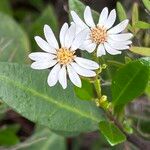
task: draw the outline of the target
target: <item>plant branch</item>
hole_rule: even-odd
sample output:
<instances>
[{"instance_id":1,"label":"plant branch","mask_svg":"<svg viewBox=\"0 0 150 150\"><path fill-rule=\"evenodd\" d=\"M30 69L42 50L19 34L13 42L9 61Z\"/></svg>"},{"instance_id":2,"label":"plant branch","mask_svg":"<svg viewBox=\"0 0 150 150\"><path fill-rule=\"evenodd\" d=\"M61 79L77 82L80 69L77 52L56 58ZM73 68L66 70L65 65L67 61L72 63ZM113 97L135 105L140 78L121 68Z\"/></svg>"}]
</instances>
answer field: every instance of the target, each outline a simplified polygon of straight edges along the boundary
<instances>
[{"instance_id":1,"label":"plant branch","mask_svg":"<svg viewBox=\"0 0 150 150\"><path fill-rule=\"evenodd\" d=\"M149 150L150 148L150 142L141 138L134 134L129 134L125 132L122 126L114 117L109 111L107 114L107 115L110 120L113 121L116 126L125 134L128 141L141 150Z\"/></svg>"}]
</instances>

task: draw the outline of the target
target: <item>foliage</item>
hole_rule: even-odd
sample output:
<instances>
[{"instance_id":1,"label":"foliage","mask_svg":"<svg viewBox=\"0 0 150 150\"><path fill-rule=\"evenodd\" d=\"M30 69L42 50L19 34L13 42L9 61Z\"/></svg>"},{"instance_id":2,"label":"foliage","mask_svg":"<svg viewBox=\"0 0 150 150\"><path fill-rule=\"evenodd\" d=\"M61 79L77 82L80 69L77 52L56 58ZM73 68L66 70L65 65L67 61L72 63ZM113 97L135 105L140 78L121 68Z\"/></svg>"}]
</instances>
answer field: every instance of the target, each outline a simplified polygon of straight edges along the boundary
<instances>
[{"instance_id":1,"label":"foliage","mask_svg":"<svg viewBox=\"0 0 150 150\"><path fill-rule=\"evenodd\" d=\"M88 54L83 51L79 51L79 55L85 56L99 63L101 67L96 73L96 77L90 78L82 78L82 88L73 87L70 83L65 91L58 84L54 87L49 87L46 80L50 70L40 71L34 71L27 63L29 64L28 54L32 51L38 51L38 48L34 40L34 36L38 35L43 36L43 28L44 24L50 25L58 38L59 28L59 21L57 15L53 6L44 4L44 1L40 0L36 1L32 0L28 3L38 11L32 12L26 10L27 14L22 10L15 11L8 0L0 0L0 7L0 84L1 114L5 114L7 110L8 106L22 116L42 127L37 128L32 136L22 143L17 135L18 130L18 126L8 126L0 128L0 145L3 147L11 146L12 149L42 149L46 150L50 149L54 149L66 150L66 137L74 137L75 140L80 137L78 135L86 134L90 132L99 130L101 141L107 142L112 146L120 144L128 140L126 136L139 131L136 135L143 136L145 140L150 135L149 130L149 120L144 118L140 119L140 124L138 121L141 116L135 117L130 109L137 108L138 103L140 103L140 98L144 95L147 100L150 95L150 51L149 34L150 24L146 19L141 17L142 13L149 16L150 6L148 0L142 0L144 8L141 13L140 3L133 3L130 12L121 2L117 2L116 8L119 21L129 18L131 18L127 30L134 35L130 49L125 51L123 54L114 56L107 55L99 58L95 58L95 54ZM77 12L82 19L85 6L80 0L69 0L69 13L72 9ZM93 10L92 12L95 22L98 22L99 14ZM130 127L134 126L139 125L136 131ZM99 142L98 147L106 145ZM4 117L3 115L0 117L1 121ZM109 150L114 148L107 147ZM149 114L148 110L145 115ZM145 101L149 104L149 100Z\"/></svg>"}]
</instances>

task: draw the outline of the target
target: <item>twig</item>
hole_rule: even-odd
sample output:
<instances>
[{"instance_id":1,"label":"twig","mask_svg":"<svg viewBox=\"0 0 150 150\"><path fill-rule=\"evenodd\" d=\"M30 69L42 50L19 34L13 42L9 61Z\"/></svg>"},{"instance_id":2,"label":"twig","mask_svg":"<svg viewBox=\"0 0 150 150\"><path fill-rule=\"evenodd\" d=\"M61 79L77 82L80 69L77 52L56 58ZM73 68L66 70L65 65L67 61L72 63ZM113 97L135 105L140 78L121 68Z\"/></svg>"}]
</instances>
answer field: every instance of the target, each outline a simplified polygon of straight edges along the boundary
<instances>
[{"instance_id":1,"label":"twig","mask_svg":"<svg viewBox=\"0 0 150 150\"><path fill-rule=\"evenodd\" d=\"M141 150L150 150L150 141L145 140L137 136L138 135L130 134L126 133L123 128L121 124L115 119L113 115L109 112L110 113L107 113L108 118L112 121L113 121L116 126L126 135L127 140Z\"/></svg>"}]
</instances>

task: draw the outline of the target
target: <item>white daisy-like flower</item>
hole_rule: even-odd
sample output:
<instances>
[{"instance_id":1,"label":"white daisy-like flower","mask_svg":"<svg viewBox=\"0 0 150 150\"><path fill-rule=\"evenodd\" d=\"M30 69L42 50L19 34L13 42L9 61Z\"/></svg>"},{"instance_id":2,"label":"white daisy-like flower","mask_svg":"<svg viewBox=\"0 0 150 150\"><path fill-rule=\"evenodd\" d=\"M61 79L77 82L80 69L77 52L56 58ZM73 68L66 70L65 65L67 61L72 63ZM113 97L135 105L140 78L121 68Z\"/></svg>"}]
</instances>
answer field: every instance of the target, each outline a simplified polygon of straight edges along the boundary
<instances>
[{"instance_id":1,"label":"white daisy-like flower","mask_svg":"<svg viewBox=\"0 0 150 150\"><path fill-rule=\"evenodd\" d=\"M71 11L71 15L73 19L73 20L79 27L78 31L79 30L88 29L88 34L86 39L82 46L80 47L82 50L86 50L90 53L94 51L97 47L97 57L104 55L106 55L106 50L109 54L114 55L121 54L121 51L124 50L129 49L129 45L133 42L129 39L133 38L131 33L120 33L127 27L129 20L127 19L123 21L117 25L113 27L112 26L114 25L116 18L116 11L114 8L109 14L107 6L104 8L101 13L99 19L98 24L95 24L92 15L91 10L89 6L88 5L85 9L84 14L84 18L85 22L83 22L79 16L73 11Z\"/></svg>"},{"instance_id":2,"label":"white daisy-like flower","mask_svg":"<svg viewBox=\"0 0 150 150\"><path fill-rule=\"evenodd\" d=\"M53 67L50 72L47 81L49 86L54 86L59 80L59 82L65 90L66 86L67 88L67 75L68 75L73 84L79 87L81 87L81 80L79 75L86 77L92 77L96 76L96 74L93 70L99 69L99 65L95 62L94 61L83 58L76 56L76 50L78 49L85 39L87 35L87 30L84 30L76 34L76 26L73 22L69 28L67 23L64 23L64 24L61 29L59 37L60 41L60 47L51 28L47 25L44 26L44 33L46 40L46 41L41 38L42 37L37 36L36 35L35 40L38 45L44 52L36 52L29 54L29 58L36 62L31 63L31 68L36 69L47 69Z\"/></svg>"}]
</instances>

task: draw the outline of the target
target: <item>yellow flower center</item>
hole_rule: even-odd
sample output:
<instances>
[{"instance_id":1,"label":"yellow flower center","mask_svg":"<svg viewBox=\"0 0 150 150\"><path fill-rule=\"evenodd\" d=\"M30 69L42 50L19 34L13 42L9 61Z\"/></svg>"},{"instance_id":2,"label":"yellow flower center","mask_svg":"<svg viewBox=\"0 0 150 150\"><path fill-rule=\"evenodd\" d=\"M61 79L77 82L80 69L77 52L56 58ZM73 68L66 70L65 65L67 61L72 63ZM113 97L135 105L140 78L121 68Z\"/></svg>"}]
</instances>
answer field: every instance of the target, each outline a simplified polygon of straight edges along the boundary
<instances>
[{"instance_id":1,"label":"yellow flower center","mask_svg":"<svg viewBox=\"0 0 150 150\"><path fill-rule=\"evenodd\" d=\"M57 59L60 64L68 64L72 62L76 55L74 55L75 52L70 50L70 49L65 48L61 48L60 49L59 48L57 52L56 56L57 54Z\"/></svg>"},{"instance_id":2,"label":"yellow flower center","mask_svg":"<svg viewBox=\"0 0 150 150\"><path fill-rule=\"evenodd\" d=\"M108 36L107 35L107 30L103 27L96 27L91 29L91 33L90 36L92 41L97 44L104 44L102 43L106 42Z\"/></svg>"}]
</instances>

